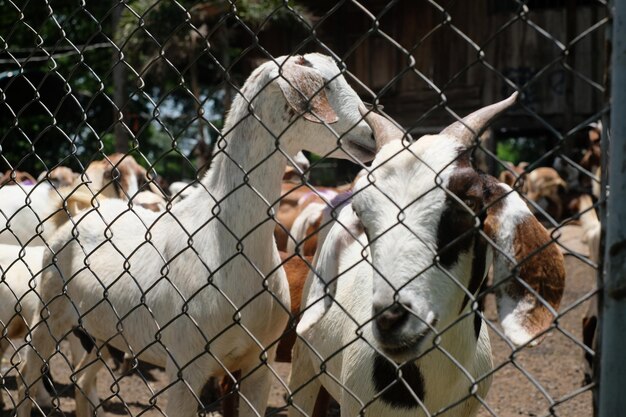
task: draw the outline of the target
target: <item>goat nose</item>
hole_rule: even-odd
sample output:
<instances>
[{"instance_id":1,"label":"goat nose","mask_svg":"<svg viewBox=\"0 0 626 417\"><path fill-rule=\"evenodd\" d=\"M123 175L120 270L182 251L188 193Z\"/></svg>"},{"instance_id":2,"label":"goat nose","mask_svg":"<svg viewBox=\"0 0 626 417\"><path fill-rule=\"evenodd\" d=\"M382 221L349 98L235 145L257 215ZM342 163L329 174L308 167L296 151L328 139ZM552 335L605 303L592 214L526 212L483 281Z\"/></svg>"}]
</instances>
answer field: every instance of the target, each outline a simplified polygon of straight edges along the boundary
<instances>
[{"instance_id":1,"label":"goat nose","mask_svg":"<svg viewBox=\"0 0 626 417\"><path fill-rule=\"evenodd\" d=\"M400 304L396 303L391 306L386 308L378 307L374 306L374 312L379 314L375 318L376 327L382 332L391 332L399 328L403 324L405 323L408 317L408 312L406 308Z\"/></svg>"}]
</instances>

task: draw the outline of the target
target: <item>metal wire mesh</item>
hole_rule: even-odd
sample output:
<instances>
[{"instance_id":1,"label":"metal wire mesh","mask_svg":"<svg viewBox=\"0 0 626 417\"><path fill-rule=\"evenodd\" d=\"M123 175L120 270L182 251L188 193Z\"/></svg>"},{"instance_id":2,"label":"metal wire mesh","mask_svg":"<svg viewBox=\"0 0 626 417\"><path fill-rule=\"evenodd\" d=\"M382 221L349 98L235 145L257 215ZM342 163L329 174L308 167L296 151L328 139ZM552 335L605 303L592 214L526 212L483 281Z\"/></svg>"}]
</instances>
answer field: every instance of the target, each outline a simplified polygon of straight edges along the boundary
<instances>
[{"instance_id":1,"label":"metal wire mesh","mask_svg":"<svg viewBox=\"0 0 626 417\"><path fill-rule=\"evenodd\" d=\"M7 0L0 20L0 152L3 175L0 186L0 336L2 415L307 415L583 416L594 414L597 385L597 300L601 239L599 216L605 198L601 143L608 112L606 31L611 19L606 1L489 1L471 2L400 1L176 1L140 0L93 2ZM463 116L515 93L518 103L482 124ZM403 128L401 132L375 117L380 113ZM308 162L296 154L305 149Z\"/></svg>"}]
</instances>

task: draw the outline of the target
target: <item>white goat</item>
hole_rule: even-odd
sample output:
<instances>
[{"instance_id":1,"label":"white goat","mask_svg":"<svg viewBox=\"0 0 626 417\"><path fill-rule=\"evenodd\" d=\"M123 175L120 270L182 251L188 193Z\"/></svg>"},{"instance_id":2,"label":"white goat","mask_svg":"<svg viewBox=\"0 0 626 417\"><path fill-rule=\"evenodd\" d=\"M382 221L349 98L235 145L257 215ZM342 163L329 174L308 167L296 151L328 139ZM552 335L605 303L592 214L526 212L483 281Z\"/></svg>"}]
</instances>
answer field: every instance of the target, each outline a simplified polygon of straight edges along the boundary
<instances>
[{"instance_id":1,"label":"white goat","mask_svg":"<svg viewBox=\"0 0 626 417\"><path fill-rule=\"evenodd\" d=\"M314 262L318 275L311 274L307 283L304 314L297 328L300 338L295 344L290 387L294 403L289 416L311 415L320 385L340 402L342 416L409 416L438 415L467 417L476 414L480 398L484 399L489 388L492 365L489 336L479 310L481 288L493 258L495 287L503 332L514 347L536 343L550 325L563 293L564 279L564 259L546 231L533 216L519 195L493 178L475 170L470 161L470 151L475 137L493 117L514 103L512 98L480 110L447 128L438 135L424 137L412 144L402 143L402 133L390 122L372 113L367 116L378 142L385 143L378 153L369 174L357 181L351 205L344 208L327 234ZM519 275L510 269L515 264L519 265ZM492 249L486 238L494 242L498 249Z\"/></svg>"},{"instance_id":2,"label":"white goat","mask_svg":"<svg viewBox=\"0 0 626 417\"><path fill-rule=\"evenodd\" d=\"M289 316L289 296L288 285L272 235L275 224L266 216L271 205L279 202L281 181L287 160L277 147L290 156L303 148L319 154L346 157L345 151L362 160L372 159L374 146L371 130L359 113L360 99L348 84L331 58L316 53L303 56L285 57L265 63L253 72L234 101L225 122L221 150L215 154L211 168L196 191L163 215L139 209L129 213L127 203L105 199L98 211L87 212L74 227L66 224L54 237L51 247L54 254L46 253L43 264L55 264L44 272L41 282L41 295L46 305L45 323L34 326L32 345L21 371L23 378L19 383L19 417L29 416L32 402L26 399L27 390L35 391L40 381L42 359L46 362L54 350L55 342L77 325L79 313L84 330L93 337L154 364L165 366L170 383L166 415L195 416L198 406L196 396L208 378L242 369L240 414L248 416L263 414L268 400L271 372L262 362L273 360L275 349ZM86 358L87 370L78 381L79 391L92 393L95 375L102 363L95 359L95 350ZM91 396L88 401L78 394L76 415L80 417L90 414L99 401ZM81 246L68 238L77 231ZM68 297L57 297L65 288Z\"/></svg>"}]
</instances>

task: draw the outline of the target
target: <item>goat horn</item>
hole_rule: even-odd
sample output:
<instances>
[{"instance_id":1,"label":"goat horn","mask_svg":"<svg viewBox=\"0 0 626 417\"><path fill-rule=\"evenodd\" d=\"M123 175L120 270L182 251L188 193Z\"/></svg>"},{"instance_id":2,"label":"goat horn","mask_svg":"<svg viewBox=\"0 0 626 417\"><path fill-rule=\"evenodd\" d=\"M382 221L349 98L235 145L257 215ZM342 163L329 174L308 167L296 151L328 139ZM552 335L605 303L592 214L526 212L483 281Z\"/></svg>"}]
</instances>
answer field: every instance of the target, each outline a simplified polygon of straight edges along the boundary
<instances>
[{"instance_id":1,"label":"goat horn","mask_svg":"<svg viewBox=\"0 0 626 417\"><path fill-rule=\"evenodd\" d=\"M378 152L383 145L395 140L401 140L405 133L395 124L390 120L366 108L363 103L359 103L359 110L365 121L370 127L372 129L374 138L376 143L376 151Z\"/></svg>"},{"instance_id":2,"label":"goat horn","mask_svg":"<svg viewBox=\"0 0 626 417\"><path fill-rule=\"evenodd\" d=\"M440 134L446 134L457 138L464 146L468 147L472 145L475 139L487 126L496 116L516 103L518 95L517 91L506 99L483 108L476 111L467 116L460 121L455 122L442 130Z\"/></svg>"}]
</instances>

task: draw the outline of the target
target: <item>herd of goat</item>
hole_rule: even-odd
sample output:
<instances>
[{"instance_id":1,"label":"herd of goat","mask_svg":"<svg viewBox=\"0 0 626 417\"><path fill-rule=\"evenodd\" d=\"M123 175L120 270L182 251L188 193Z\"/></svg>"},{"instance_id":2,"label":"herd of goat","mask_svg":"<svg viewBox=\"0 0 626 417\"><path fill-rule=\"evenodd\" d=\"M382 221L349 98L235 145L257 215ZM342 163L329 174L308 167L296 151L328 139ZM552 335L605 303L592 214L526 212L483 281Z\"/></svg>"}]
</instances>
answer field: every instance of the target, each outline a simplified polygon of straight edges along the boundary
<instances>
[{"instance_id":1,"label":"herd of goat","mask_svg":"<svg viewBox=\"0 0 626 417\"><path fill-rule=\"evenodd\" d=\"M222 133L226 146L216 151L209 172L195 184L174 183L167 194L149 179L146 171L130 155L116 154L90 164L82 175L60 166L35 179L12 171L0 189L0 268L0 324L3 328L0 350L18 371L18 395L13 404L19 417L30 416L31 408L51 403L41 385L49 383L48 361L64 338L69 341L75 376L76 417L103 412L96 388L97 374L110 350L165 368L169 382L166 415L193 416L199 407L197 396L210 377L222 378L221 390L238 390L240 416L262 415L267 405L274 360L292 362L290 382L290 416L319 416L321 391L338 400L343 416L354 416L364 409L372 416L413 416L442 411L445 416L473 416L490 387L492 363L488 327L501 332L514 347L537 345L550 329L564 292L564 256L526 201L564 211L559 189L565 184L553 168L537 169L523 176L523 167L510 167L499 180L475 168L471 153L477 136L497 115L514 105L517 95L477 111L437 133L414 141L392 121L366 108L331 58L316 53L268 61L251 73L229 111ZM373 163L350 184L339 188L311 187L302 180L310 168L300 151ZM599 245L599 226L590 195L567 203L577 208L589 245ZM490 267L502 330L484 320L481 306Z\"/></svg>"}]
</instances>

